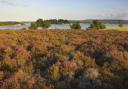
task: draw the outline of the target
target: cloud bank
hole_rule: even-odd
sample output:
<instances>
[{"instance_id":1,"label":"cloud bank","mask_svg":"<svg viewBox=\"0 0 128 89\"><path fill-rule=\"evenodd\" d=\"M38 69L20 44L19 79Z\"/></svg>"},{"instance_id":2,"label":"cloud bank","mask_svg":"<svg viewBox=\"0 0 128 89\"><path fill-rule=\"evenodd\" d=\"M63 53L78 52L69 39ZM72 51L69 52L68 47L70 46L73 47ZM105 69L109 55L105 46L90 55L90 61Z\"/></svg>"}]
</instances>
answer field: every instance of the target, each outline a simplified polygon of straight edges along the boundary
<instances>
[{"instance_id":1,"label":"cloud bank","mask_svg":"<svg viewBox=\"0 0 128 89\"><path fill-rule=\"evenodd\" d=\"M115 10L111 11L109 16L108 17L108 18L119 19L126 20L127 19L128 21L128 11L125 9L117 9L119 10Z\"/></svg>"}]
</instances>

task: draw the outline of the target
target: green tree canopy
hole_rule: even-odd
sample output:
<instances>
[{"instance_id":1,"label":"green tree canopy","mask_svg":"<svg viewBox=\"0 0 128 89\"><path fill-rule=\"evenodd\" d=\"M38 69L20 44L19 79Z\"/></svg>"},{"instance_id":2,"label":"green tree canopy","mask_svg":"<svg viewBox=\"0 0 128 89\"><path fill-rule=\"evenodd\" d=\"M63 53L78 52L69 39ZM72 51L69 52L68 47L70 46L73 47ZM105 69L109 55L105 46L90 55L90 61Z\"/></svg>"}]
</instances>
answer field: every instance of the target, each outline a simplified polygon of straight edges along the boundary
<instances>
[{"instance_id":1,"label":"green tree canopy","mask_svg":"<svg viewBox=\"0 0 128 89\"><path fill-rule=\"evenodd\" d=\"M39 27L44 28L48 28L50 25L51 24L47 21L41 20L43 19L39 19L35 22L33 22L29 28L32 29L37 29Z\"/></svg>"},{"instance_id":2,"label":"green tree canopy","mask_svg":"<svg viewBox=\"0 0 128 89\"><path fill-rule=\"evenodd\" d=\"M87 29L103 29L107 27L101 22L97 20L95 20L89 25L91 26Z\"/></svg>"},{"instance_id":3,"label":"green tree canopy","mask_svg":"<svg viewBox=\"0 0 128 89\"><path fill-rule=\"evenodd\" d=\"M74 23L70 26L71 28L72 29L81 29L80 23L76 22L78 23Z\"/></svg>"},{"instance_id":4,"label":"green tree canopy","mask_svg":"<svg viewBox=\"0 0 128 89\"><path fill-rule=\"evenodd\" d=\"M119 21L118 24L119 27L123 27L123 22Z\"/></svg>"},{"instance_id":5,"label":"green tree canopy","mask_svg":"<svg viewBox=\"0 0 128 89\"><path fill-rule=\"evenodd\" d=\"M37 24L35 23L31 23L30 27L28 28L31 29L36 29L37 28Z\"/></svg>"}]
</instances>

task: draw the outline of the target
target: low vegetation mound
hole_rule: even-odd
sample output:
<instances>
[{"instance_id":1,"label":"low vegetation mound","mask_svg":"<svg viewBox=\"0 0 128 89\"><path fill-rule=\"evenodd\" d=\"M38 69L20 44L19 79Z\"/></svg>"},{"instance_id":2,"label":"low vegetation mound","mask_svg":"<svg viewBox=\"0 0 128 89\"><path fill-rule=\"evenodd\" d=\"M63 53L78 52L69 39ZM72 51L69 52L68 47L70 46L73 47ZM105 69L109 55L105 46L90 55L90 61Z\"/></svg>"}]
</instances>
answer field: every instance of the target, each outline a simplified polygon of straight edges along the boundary
<instances>
[{"instance_id":1,"label":"low vegetation mound","mask_svg":"<svg viewBox=\"0 0 128 89\"><path fill-rule=\"evenodd\" d=\"M105 24L97 20L93 20L95 21L91 21L93 22L91 23L89 28L87 29L98 29L96 30L101 29L105 29L106 28Z\"/></svg>"},{"instance_id":2,"label":"low vegetation mound","mask_svg":"<svg viewBox=\"0 0 128 89\"><path fill-rule=\"evenodd\" d=\"M75 23L71 24L70 28L73 29L81 29L81 27L80 23L76 22L78 23Z\"/></svg>"},{"instance_id":3,"label":"low vegetation mound","mask_svg":"<svg viewBox=\"0 0 128 89\"><path fill-rule=\"evenodd\" d=\"M39 19L35 22L31 23L30 27L28 28L31 29L40 29L38 28L43 29L48 29L46 28L50 27L50 22L46 21L42 20L44 19Z\"/></svg>"},{"instance_id":4,"label":"low vegetation mound","mask_svg":"<svg viewBox=\"0 0 128 89\"><path fill-rule=\"evenodd\" d=\"M19 22L0 22L0 26L7 26L10 25L8 26L13 25L25 25L23 23Z\"/></svg>"},{"instance_id":5,"label":"low vegetation mound","mask_svg":"<svg viewBox=\"0 0 128 89\"><path fill-rule=\"evenodd\" d=\"M44 31L38 30L30 30L28 31L0 31L0 89L127 89L128 81L128 32L118 31L109 31L91 30L87 31L77 30L70 30L66 31L62 30L42 30Z\"/></svg>"}]
</instances>

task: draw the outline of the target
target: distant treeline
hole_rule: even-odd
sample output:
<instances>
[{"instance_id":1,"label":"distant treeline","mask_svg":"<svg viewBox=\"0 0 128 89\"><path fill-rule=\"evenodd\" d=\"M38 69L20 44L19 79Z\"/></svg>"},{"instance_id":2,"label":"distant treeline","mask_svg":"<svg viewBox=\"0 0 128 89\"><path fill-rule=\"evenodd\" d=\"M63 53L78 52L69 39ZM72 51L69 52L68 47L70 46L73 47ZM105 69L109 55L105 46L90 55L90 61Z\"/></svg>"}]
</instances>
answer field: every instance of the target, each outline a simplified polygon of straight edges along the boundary
<instances>
[{"instance_id":1,"label":"distant treeline","mask_svg":"<svg viewBox=\"0 0 128 89\"><path fill-rule=\"evenodd\" d=\"M52 24L66 24L79 22L80 23L91 23L95 20L97 19L84 20L71 20L57 19L51 19L49 20L44 20L50 22ZM102 20L97 20L103 23L117 24L120 22L124 24L128 24L128 20L113 20L109 19L111 20L108 19L104 20L106 19Z\"/></svg>"},{"instance_id":2,"label":"distant treeline","mask_svg":"<svg viewBox=\"0 0 128 89\"><path fill-rule=\"evenodd\" d=\"M0 22L0 26L11 25L15 25L19 24L23 25L23 23L19 22Z\"/></svg>"},{"instance_id":3,"label":"distant treeline","mask_svg":"<svg viewBox=\"0 0 128 89\"><path fill-rule=\"evenodd\" d=\"M69 24L71 22L69 20L59 19L51 19L49 20L45 20L45 21L50 23L51 24Z\"/></svg>"},{"instance_id":4,"label":"distant treeline","mask_svg":"<svg viewBox=\"0 0 128 89\"><path fill-rule=\"evenodd\" d=\"M128 20L113 20L109 19L111 20L108 19L104 20L97 20L103 23L116 24L118 24L120 22L124 24L128 24ZM92 19L88 20L80 20L77 22L84 23L91 23L96 19Z\"/></svg>"},{"instance_id":5,"label":"distant treeline","mask_svg":"<svg viewBox=\"0 0 128 89\"><path fill-rule=\"evenodd\" d=\"M67 24L65 23L70 24L70 28L73 29L81 29L81 27L80 22L70 22L67 20L47 20L39 19L35 22L31 23L30 27L28 28L31 29L44 29L45 28L46 29L50 27L52 23L53 24ZM97 20L95 20L89 25L91 26L87 29L105 29L106 28L105 24ZM123 27L123 25L120 21L119 27Z\"/></svg>"}]
</instances>

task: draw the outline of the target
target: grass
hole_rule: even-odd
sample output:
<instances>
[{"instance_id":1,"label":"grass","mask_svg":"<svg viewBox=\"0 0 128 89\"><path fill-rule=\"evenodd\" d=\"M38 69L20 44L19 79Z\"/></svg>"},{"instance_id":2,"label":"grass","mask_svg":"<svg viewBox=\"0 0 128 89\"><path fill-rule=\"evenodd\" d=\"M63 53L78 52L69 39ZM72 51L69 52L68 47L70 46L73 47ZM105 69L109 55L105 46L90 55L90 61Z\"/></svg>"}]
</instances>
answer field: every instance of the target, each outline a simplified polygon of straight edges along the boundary
<instances>
[{"instance_id":1,"label":"grass","mask_svg":"<svg viewBox=\"0 0 128 89\"><path fill-rule=\"evenodd\" d=\"M23 25L23 23L19 22L0 22L0 26L4 26L13 25Z\"/></svg>"},{"instance_id":2,"label":"grass","mask_svg":"<svg viewBox=\"0 0 128 89\"><path fill-rule=\"evenodd\" d=\"M128 28L107 28L102 30L112 30L123 31L128 31Z\"/></svg>"}]
</instances>

